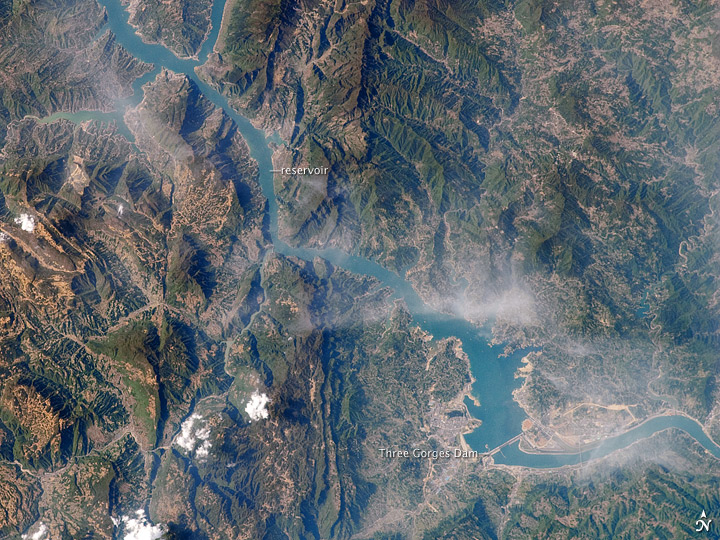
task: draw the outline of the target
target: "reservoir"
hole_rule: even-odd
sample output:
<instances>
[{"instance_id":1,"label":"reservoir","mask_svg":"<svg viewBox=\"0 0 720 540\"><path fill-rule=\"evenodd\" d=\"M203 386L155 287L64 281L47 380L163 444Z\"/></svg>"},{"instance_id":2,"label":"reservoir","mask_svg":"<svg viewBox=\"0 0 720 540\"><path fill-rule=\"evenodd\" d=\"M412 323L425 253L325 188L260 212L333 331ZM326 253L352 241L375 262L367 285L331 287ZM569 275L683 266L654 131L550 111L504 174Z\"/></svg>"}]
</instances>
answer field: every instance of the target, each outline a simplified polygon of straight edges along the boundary
<instances>
[{"instance_id":1,"label":"reservoir","mask_svg":"<svg viewBox=\"0 0 720 540\"><path fill-rule=\"evenodd\" d=\"M503 346L490 347L487 332L462 319L436 312L424 304L409 283L396 274L367 259L332 249L308 249L291 247L278 238L277 203L274 194L272 153L265 134L231 108L224 97L197 77L194 69L205 62L218 36L226 0L215 0L212 11L212 29L196 60L181 60L163 46L144 43L128 23L128 14L118 0L98 0L108 12L108 27L116 36L119 44L141 61L153 64L155 69L134 82L135 94L129 99L118 103L118 113L84 113L56 115L78 121L92 117L102 121L115 120L122 132L127 134L122 117L126 106L136 106L142 99L142 85L154 79L162 67L188 76L206 97L234 120L250 149L251 155L258 163L260 185L267 200L270 221L269 232L276 252L308 260L321 257L353 273L374 277L392 290L395 298L402 298L413 316L414 322L437 339L455 337L462 341L463 349L469 357L474 378L473 393L480 403L479 408L467 399L466 403L471 413L482 421L482 425L466 437L467 443L479 453L497 447L520 433L525 414L512 398L512 391L520 384L514 376L524 352L520 352L507 356L502 356ZM616 437L607 439L594 449L578 454L530 454L520 451L516 442L494 456L497 463L537 468L545 468L576 464L604 456L663 430L673 428L687 432L716 457L720 458L720 449L704 432L700 424L687 417L677 415L653 418Z\"/></svg>"}]
</instances>

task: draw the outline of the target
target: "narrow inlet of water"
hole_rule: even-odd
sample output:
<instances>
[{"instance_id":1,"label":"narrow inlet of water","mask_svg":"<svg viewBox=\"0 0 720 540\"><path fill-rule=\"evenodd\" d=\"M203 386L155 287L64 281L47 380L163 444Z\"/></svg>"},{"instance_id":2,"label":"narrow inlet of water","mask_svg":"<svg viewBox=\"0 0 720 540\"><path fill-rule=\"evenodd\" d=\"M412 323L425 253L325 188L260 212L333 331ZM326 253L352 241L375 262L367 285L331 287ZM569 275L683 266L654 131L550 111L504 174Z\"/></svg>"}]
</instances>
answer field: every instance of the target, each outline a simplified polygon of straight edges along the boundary
<instances>
[{"instance_id":1,"label":"narrow inlet of water","mask_svg":"<svg viewBox=\"0 0 720 540\"><path fill-rule=\"evenodd\" d=\"M139 60L154 65L154 69L133 83L134 96L118 103L118 112L113 114L84 112L75 115L61 114L56 116L81 120L93 118L103 121L114 118L121 126L125 108L139 104L143 97L142 85L154 79L162 68L188 76L212 103L223 110L234 121L249 147L251 156L258 164L260 185L268 203L271 239L276 252L310 261L316 257L324 258L334 265L354 273L373 277L392 290L396 298L403 298L413 317L414 322L437 339L456 337L462 341L464 350L470 359L472 373L476 381L473 386L473 393L480 403L479 407L468 401L468 408L483 424L465 437L471 447L480 452L497 447L520 433L524 413L512 398L512 393L519 383L514 376L523 353L502 356L503 346L490 346L485 333L465 320L437 312L425 305L409 283L396 274L367 259L332 249L311 249L290 247L278 237L277 203L275 198L272 153L265 133L253 126L250 121L230 107L225 97L201 80L194 69L205 62L217 39L226 0L215 0L212 11L212 29L196 60L181 60L163 46L144 43L128 23L128 13L118 0L98 0L108 12L108 27L115 35L119 44ZM687 432L716 457L720 458L720 448L704 432L701 425L693 419L678 415L654 418L618 436L606 440L592 450L576 454L528 454L520 451L517 443L506 447L495 456L495 462L536 468L547 468L580 463L604 456L663 430L674 428Z\"/></svg>"}]
</instances>

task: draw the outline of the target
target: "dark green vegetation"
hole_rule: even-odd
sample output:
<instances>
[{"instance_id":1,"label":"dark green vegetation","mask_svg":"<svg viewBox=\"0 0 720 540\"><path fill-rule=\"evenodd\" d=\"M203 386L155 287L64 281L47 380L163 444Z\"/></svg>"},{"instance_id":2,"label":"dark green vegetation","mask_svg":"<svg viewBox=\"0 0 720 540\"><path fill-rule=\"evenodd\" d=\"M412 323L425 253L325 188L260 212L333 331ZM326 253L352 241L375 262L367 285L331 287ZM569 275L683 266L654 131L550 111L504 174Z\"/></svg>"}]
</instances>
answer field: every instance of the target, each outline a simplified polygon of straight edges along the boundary
<instances>
[{"instance_id":1,"label":"dark green vegetation","mask_svg":"<svg viewBox=\"0 0 720 540\"><path fill-rule=\"evenodd\" d=\"M177 538L259 538L284 531L293 537L342 537L373 528L391 503L395 511L378 530L410 530L413 516L437 523L426 501L453 509L473 495L454 473L464 471L480 482L473 460L389 460L380 457L378 448L454 449L461 444L459 434L477 424L463 411L462 396L469 388L468 364L455 341L432 342L374 281L334 269L325 262L303 263L267 254L265 202L255 181L256 169L235 126L184 77L164 71L146 87L143 102L125 115L135 146L109 128L92 123L78 125L62 120L45 125L29 118L11 123L2 149L0 263L6 277L0 284L2 336L0 410L3 474L14 481L2 491L1 534L38 530L41 523L53 538L111 538L122 531L122 517L147 507L149 517ZM244 408L255 391L270 395L269 419L251 422ZM190 433L208 447L182 446L186 426L197 414L200 430ZM33 218L35 230L23 230L15 219L24 214ZM436 501L438 491L453 492L465 493Z\"/></svg>"},{"instance_id":2,"label":"dark green vegetation","mask_svg":"<svg viewBox=\"0 0 720 540\"><path fill-rule=\"evenodd\" d=\"M49 538L122 538L122 520L142 509L174 539L279 538L677 538L686 536L701 510L717 511L718 464L685 436L668 432L585 467L537 472L492 466L491 460L383 458L379 449L441 451L462 448L461 434L475 425L461 402L470 382L467 362L457 340L432 341L376 282L316 260L307 262L271 253L266 202L256 181L257 169L235 125L185 77L164 70L145 88L144 101L125 115L135 144L100 123L36 122L54 111L111 110L147 68L128 55L102 27L106 16L93 0L0 1L0 376L0 538L47 528ZM717 198L719 48L712 3L697 1L490 0L481 2L428 0L327 1L239 0L230 10L219 54L202 72L263 126L278 128L286 142L275 155L278 166L329 166L328 178L276 177L282 235L297 245L331 245L362 253L408 276L426 299L477 321L494 316L496 337L510 347L535 346L518 399L533 418L536 443L552 429L567 444L594 440L653 414L676 408L698 418L717 435ZM209 3L163 3L131 2L132 19L145 36L191 56L206 34ZM266 419L247 406L265 394L269 399Z\"/></svg>"},{"instance_id":3,"label":"dark green vegetation","mask_svg":"<svg viewBox=\"0 0 720 540\"><path fill-rule=\"evenodd\" d=\"M157 0L130 0L128 10L130 14L129 23L136 27L139 34L148 42L159 43L168 48L180 57L192 57L196 56L210 29L210 14L213 3L209 0L187 0L168 2Z\"/></svg>"},{"instance_id":4,"label":"dark green vegetation","mask_svg":"<svg viewBox=\"0 0 720 540\"><path fill-rule=\"evenodd\" d=\"M277 150L276 165L330 166L328 177L277 177L281 232L290 243L337 246L360 253L408 275L428 301L477 321L495 317L498 341L543 347L521 398L528 411L550 427L562 427L565 413L580 403L633 404L639 418L676 406L714 429L718 338L716 198L720 133L716 104L720 87L714 5L708 1L614 2L609 0L441 2L437 1L304 2L240 0L229 21L223 47L203 71L240 108L271 129L279 129L287 144ZM621 427L612 417L604 419L590 438Z\"/></svg>"},{"instance_id":5,"label":"dark green vegetation","mask_svg":"<svg viewBox=\"0 0 720 540\"><path fill-rule=\"evenodd\" d=\"M223 369L225 335L245 325L257 299L254 277L266 243L262 230L264 202L254 178L255 171L243 141L223 114L208 104L184 78L164 74L147 91L147 102L163 103L148 113L145 102L128 117L144 124L134 132L142 154L113 130L92 124L76 125L63 120L43 125L31 119L11 123L3 148L0 182L2 223L0 304L2 308L0 415L3 459L28 469L35 484L17 484L23 491L16 513L5 517L0 527L26 528L39 517L56 538L80 538L90 531L102 538L112 537L111 515L131 514L149 498L152 448L168 443L196 399L225 391L232 382ZM131 468L112 466L106 457L132 441ZM14 219L23 214L33 217L35 230L23 230ZM36 506L40 479L44 485L40 515ZM132 490L122 486L123 475L131 475ZM104 509L88 499L90 495L103 503ZM70 470L78 478L65 483ZM191 188L202 181L203 190ZM80 509L91 507L96 515Z\"/></svg>"},{"instance_id":6,"label":"dark green vegetation","mask_svg":"<svg viewBox=\"0 0 720 540\"><path fill-rule=\"evenodd\" d=\"M314 264L272 257L263 264L258 284L265 300L245 330L228 344L226 371L234 380L223 410L214 414L220 425L212 437L212 460L196 460L190 469L179 451L166 451L160 463L158 486L151 504L152 518L202 538L198 530L215 538L263 538L282 530L292 538L345 538L358 530L375 525L375 517L387 514L390 500L395 508L389 527L408 527L411 515L422 511L429 461L416 459L392 460L381 458L377 448L450 448L458 445L457 434L473 423L464 415L450 419L446 411L460 405L460 397L469 382L466 361L455 354L452 342L429 343L424 334L408 326L409 317L401 308L387 304L387 292L368 279L360 279L318 260ZM245 405L255 391L268 392L270 419L248 422ZM443 459L429 477L442 486L450 482L441 471L466 469L471 463Z\"/></svg>"},{"instance_id":7,"label":"dark green vegetation","mask_svg":"<svg viewBox=\"0 0 720 540\"><path fill-rule=\"evenodd\" d=\"M500 497L501 503L507 510L501 514L497 508L498 497L484 496L473 502L462 511L426 533L425 538L443 540L471 538L484 539L512 539L541 538L566 539L666 539L694 537L695 521L704 510L709 513L718 506L718 462L682 432L664 432L610 457L578 469L551 473L520 473L515 480L506 475L504 481L514 484L512 493ZM716 537L712 528L709 537Z\"/></svg>"},{"instance_id":8,"label":"dark green vegetation","mask_svg":"<svg viewBox=\"0 0 720 540\"><path fill-rule=\"evenodd\" d=\"M115 37L107 31L95 40L96 35L105 23L105 13L96 2L59 0L23 1L3 0L0 4L0 63L3 72L0 88L0 140L4 140L8 123L29 115L44 117L58 111L71 112L82 110L114 111L115 101L131 94L130 83L150 68L136 60L115 43Z\"/></svg>"}]
</instances>

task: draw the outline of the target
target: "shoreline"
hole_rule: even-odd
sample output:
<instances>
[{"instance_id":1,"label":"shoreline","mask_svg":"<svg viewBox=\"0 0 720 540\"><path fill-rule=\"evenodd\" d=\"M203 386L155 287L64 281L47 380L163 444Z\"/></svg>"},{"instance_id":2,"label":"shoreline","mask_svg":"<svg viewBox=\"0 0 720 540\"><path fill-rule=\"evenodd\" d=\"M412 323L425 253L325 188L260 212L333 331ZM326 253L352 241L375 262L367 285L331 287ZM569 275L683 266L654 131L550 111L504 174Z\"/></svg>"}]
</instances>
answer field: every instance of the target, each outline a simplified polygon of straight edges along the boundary
<instances>
[{"instance_id":1,"label":"shoreline","mask_svg":"<svg viewBox=\"0 0 720 540\"><path fill-rule=\"evenodd\" d=\"M211 52L219 55L225 43L224 37L229 21L231 11L234 9L237 0L226 0L223 10L219 28L218 35L212 47ZM211 21L211 25L208 32L208 38L212 28L212 19ZM203 42L204 45L205 40Z\"/></svg>"},{"instance_id":2,"label":"shoreline","mask_svg":"<svg viewBox=\"0 0 720 540\"><path fill-rule=\"evenodd\" d=\"M154 41L141 31L140 26L131 21L136 12L132 0L126 4L122 2L124 10L127 12L128 16L127 24L132 28L134 32L145 44L161 46L175 56L178 60L199 62L199 55L205 43L212 33L212 2L211 2L208 16L209 22L207 29L197 48L196 52L192 55L183 55L178 52L169 44L161 40Z\"/></svg>"},{"instance_id":3,"label":"shoreline","mask_svg":"<svg viewBox=\"0 0 720 540\"><path fill-rule=\"evenodd\" d=\"M514 465L494 462L488 467L506 471L510 473L517 473L521 471L528 473L545 474L552 473L558 471L578 470L598 462L609 459L614 455L632 448L632 447L659 435L666 432L671 429L676 429L687 435L691 440L698 441L688 433L680 428L669 427L658 431L649 436L635 440L626 446L618 449L607 454L596 458L590 458L586 461L578 463L569 463L553 467L535 467L524 465ZM576 454L564 454L567 455L578 455ZM530 454L534 456L539 454Z\"/></svg>"},{"instance_id":4,"label":"shoreline","mask_svg":"<svg viewBox=\"0 0 720 540\"><path fill-rule=\"evenodd\" d=\"M470 358L463 348L463 342L459 338L455 337L455 344L453 348L455 354L462 357L465 362L470 379L459 396L465 414L468 421L468 425L467 429L459 434L459 439L460 445L463 450L469 449L474 450L470 444L466 440L466 436L472 433L483 424L482 420L474 416L467 405L465 398L469 398L476 407L480 407L480 401L477 397L473 395L473 386L477 380L473 372Z\"/></svg>"},{"instance_id":5,"label":"shoreline","mask_svg":"<svg viewBox=\"0 0 720 540\"><path fill-rule=\"evenodd\" d=\"M707 436L711 443L720 448L720 446L707 431L703 425L696 419L687 414L680 411L676 411L671 414L658 413L647 418L628 429L622 432L597 442L586 445L582 447L578 447L577 451L570 452L558 451L528 451L522 448L520 440L518 447L519 451L530 456L578 456L585 452L591 452L600 447L607 441L623 436L655 419L676 417L682 417L692 421L698 425L704 435ZM669 426L666 428L661 429L646 437L642 437L635 440L626 447L611 451L608 455L628 447L640 441L650 438L656 434L671 429L676 429L682 431L695 440L699 444L704 447L696 438L682 428L674 426ZM522 465L514 465L511 467L536 468Z\"/></svg>"},{"instance_id":6,"label":"shoreline","mask_svg":"<svg viewBox=\"0 0 720 540\"><path fill-rule=\"evenodd\" d=\"M683 416L696 423L700 428L703 434L716 446L719 446L715 441L707 432L704 426L697 420L684 413L677 412L674 414L656 414L645 419L631 428L626 430L622 433L604 439L596 443L586 446L587 450L589 451L599 446L604 442L612 438L619 437L631 431L656 418L672 416ZM217 47L220 40L220 33L222 33L223 27L228 24L229 16L226 20L226 16L234 6L233 0L228 0L224 7L219 36L214 47ZM521 449L524 454L533 455L578 455L585 451L582 447L579 447L577 452L526 452ZM642 437L635 440L623 448L626 448L639 441L647 439L658 433L675 426L670 426L667 428L661 429L646 437ZM472 365L469 370L471 378L471 382L469 384L471 392L464 393L474 401L474 397L472 394L472 386L474 381L476 380L472 370ZM261 127L255 129L257 129L263 133L264 138L267 138L267 131ZM250 147L249 138L243 133L241 133L249 148ZM478 422L482 422L471 414L470 413L470 418ZM227 97L224 97L228 109L232 109L227 101ZM513 467L535 468L539 468L517 465ZM611 453L623 449L622 447L617 449L610 452ZM274 154L271 150L271 163L273 163L272 158ZM465 403L464 403L466 412L469 412ZM247 121L252 125L253 125L253 121ZM323 256L321 249L319 256ZM465 438L463 433L463 441L466 442ZM241 115L235 111L234 112L239 116ZM348 270L352 272L357 272L354 270ZM559 468L565 465L560 465L562 466L552 468ZM340 267L348 269L346 268L348 267L342 266ZM392 285L387 285L393 289ZM462 344L462 339L459 337L460 341ZM420 325L417 325L421 328L424 328ZM175 53L171 53L176 57ZM675 428L681 430L683 428ZM227 5L229 1L230 6Z\"/></svg>"}]
</instances>

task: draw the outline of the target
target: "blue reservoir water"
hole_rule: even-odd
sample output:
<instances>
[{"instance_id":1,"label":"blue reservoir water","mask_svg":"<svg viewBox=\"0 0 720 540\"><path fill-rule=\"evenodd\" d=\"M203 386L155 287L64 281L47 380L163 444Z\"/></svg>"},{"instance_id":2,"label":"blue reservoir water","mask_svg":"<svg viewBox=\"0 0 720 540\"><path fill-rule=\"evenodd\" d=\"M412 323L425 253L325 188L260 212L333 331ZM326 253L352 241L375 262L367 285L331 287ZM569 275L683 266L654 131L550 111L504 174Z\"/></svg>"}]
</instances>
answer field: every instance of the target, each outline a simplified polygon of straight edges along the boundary
<instances>
[{"instance_id":1,"label":"blue reservoir water","mask_svg":"<svg viewBox=\"0 0 720 540\"><path fill-rule=\"evenodd\" d=\"M276 252L308 260L321 257L350 272L374 277L393 290L395 297L404 299L416 324L437 338L456 337L461 339L464 350L470 359L472 373L476 380L473 386L473 393L480 403L479 408L468 401L467 405L472 414L482 421L482 426L466 437L468 444L477 451L495 448L520 433L524 413L512 399L512 391L519 385L514 375L520 363L521 352L505 357L501 346L491 347L484 332L462 319L436 312L423 303L410 284L398 275L367 259L332 249L308 249L290 247L278 237L277 203L275 199L272 154L266 134L252 125L249 120L233 110L222 95L199 79L193 70L206 61L219 33L226 0L215 0L212 11L212 30L196 60L181 60L163 46L144 43L128 23L128 15L118 0L99 0L108 12L108 26L122 46L138 59L154 65L154 69L133 84L134 94L131 98L118 103L118 113L79 113L75 115L57 115L76 120L91 117L104 121L112 119L127 133L122 117L126 107L138 105L142 98L142 85L154 79L162 68L187 75L211 102L222 109L234 120L250 149L251 157L257 161L259 169L259 182L268 202L271 238ZM577 454L528 454L519 450L517 443L506 447L495 458L496 462L538 468L556 467L583 462L606 455L665 429L676 428L687 432L715 456L720 458L720 448L704 433L699 423L683 416L666 416L652 419L619 436L607 440L593 450Z\"/></svg>"},{"instance_id":2,"label":"blue reservoir water","mask_svg":"<svg viewBox=\"0 0 720 540\"><path fill-rule=\"evenodd\" d=\"M518 442L502 449L502 453L495 454L495 462L510 465L521 465L534 468L551 468L569 465L577 464L604 457L617 450L625 448L637 441L651 436L667 429L677 429L685 432L690 435L710 453L715 457L720 459L720 447L713 442L704 432L700 424L694 420L680 415L671 415L653 418L622 434L605 440L599 445L593 449L574 454L530 454L520 451Z\"/></svg>"}]
</instances>

